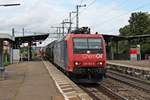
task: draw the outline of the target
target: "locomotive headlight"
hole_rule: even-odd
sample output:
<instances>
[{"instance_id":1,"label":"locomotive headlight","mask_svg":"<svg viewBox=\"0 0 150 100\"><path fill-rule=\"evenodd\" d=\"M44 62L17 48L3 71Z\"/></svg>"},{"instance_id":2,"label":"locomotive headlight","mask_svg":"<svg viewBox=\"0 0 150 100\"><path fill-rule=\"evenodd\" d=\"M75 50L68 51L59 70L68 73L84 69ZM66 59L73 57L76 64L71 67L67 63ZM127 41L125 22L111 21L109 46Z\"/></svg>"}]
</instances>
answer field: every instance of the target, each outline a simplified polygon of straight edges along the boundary
<instances>
[{"instance_id":1,"label":"locomotive headlight","mask_svg":"<svg viewBox=\"0 0 150 100\"><path fill-rule=\"evenodd\" d=\"M103 63L99 61L98 63L97 61L97 65L103 65Z\"/></svg>"},{"instance_id":2,"label":"locomotive headlight","mask_svg":"<svg viewBox=\"0 0 150 100\"><path fill-rule=\"evenodd\" d=\"M77 61L76 60L74 64L76 65L74 66L79 66L81 63Z\"/></svg>"}]
</instances>

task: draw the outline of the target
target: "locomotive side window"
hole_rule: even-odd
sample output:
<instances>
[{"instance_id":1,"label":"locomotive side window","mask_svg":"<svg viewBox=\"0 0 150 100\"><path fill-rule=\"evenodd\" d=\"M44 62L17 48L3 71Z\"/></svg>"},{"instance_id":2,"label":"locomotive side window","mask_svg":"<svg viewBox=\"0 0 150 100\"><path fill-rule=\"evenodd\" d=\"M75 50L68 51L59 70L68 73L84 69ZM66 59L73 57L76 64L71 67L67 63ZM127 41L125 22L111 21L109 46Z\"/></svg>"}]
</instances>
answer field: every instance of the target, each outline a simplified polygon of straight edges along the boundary
<instances>
[{"instance_id":1,"label":"locomotive side window","mask_svg":"<svg viewBox=\"0 0 150 100\"><path fill-rule=\"evenodd\" d=\"M100 53L102 53L102 39L98 38L75 38L73 39L74 49L74 53L77 54L83 54L87 53L87 49L88 50L93 54Z\"/></svg>"}]
</instances>

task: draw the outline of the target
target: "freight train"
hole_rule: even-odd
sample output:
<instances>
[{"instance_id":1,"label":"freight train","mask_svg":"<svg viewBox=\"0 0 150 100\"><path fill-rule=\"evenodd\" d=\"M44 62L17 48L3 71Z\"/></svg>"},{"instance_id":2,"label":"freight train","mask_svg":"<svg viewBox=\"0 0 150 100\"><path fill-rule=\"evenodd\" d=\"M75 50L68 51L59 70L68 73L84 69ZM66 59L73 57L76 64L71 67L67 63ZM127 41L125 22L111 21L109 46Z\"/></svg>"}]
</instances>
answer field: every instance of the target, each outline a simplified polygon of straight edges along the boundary
<instances>
[{"instance_id":1,"label":"freight train","mask_svg":"<svg viewBox=\"0 0 150 100\"><path fill-rule=\"evenodd\" d=\"M105 77L106 69L106 56L105 43L102 35L100 34L90 34L90 30L88 29L82 28L79 30L77 30L70 33L66 35L63 39L59 40L56 40L47 45L46 50L46 56L50 61L58 66L58 68L62 69L73 81L81 83L96 83L100 81Z\"/></svg>"}]
</instances>

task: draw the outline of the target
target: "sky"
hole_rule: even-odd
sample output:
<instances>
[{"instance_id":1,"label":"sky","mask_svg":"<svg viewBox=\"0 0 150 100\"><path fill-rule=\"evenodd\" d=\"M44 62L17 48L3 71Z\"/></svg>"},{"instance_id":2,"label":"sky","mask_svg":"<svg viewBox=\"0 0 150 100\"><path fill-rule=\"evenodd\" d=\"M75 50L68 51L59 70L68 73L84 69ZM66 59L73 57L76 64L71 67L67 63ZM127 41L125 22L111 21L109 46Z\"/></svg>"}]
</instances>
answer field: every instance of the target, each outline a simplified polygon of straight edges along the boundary
<instances>
[{"instance_id":1,"label":"sky","mask_svg":"<svg viewBox=\"0 0 150 100\"><path fill-rule=\"evenodd\" d=\"M90 27L93 33L98 32L102 34L106 34L117 35L119 34L119 28L120 28L128 24L128 20L132 12L140 12L138 11L149 12L150 10L150 1L148 0L0 0L0 4L16 3L20 3L21 5L20 6L10 7L6 7L0 6L0 33L7 33L11 34L11 29L15 27L15 35L22 35L22 28L26 29L25 30L25 34L27 35L33 32L47 33L48 32L52 33L56 31L56 29L50 27L55 26L61 26L61 22L69 17L69 12L74 11L76 11L76 5L82 5L86 3L87 7L81 7L79 10L79 27L86 26ZM76 22L75 14L73 14L73 26L75 26Z\"/></svg>"}]
</instances>

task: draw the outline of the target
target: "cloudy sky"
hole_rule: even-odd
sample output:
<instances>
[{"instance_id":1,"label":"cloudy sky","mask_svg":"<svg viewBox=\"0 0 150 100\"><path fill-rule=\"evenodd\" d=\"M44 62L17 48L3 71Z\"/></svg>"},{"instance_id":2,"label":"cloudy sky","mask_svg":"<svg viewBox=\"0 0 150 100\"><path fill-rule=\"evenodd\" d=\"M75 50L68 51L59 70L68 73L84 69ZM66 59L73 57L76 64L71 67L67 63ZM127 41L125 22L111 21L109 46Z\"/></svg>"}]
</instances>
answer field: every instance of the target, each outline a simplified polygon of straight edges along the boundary
<instances>
[{"instance_id":1,"label":"cloudy sky","mask_svg":"<svg viewBox=\"0 0 150 100\"><path fill-rule=\"evenodd\" d=\"M29 32L45 32L43 33L49 32L53 32L56 30L51 28L51 26L60 26L63 19L64 19L68 18L69 14L69 12L74 11L76 10L75 6L78 4L85 4L88 6L84 8L80 8L80 15L79 13L80 19L80 26L88 26L91 28L92 32L96 32L96 31L103 34L111 34L115 35L119 34L118 29L119 31L119 28L127 24L128 24L128 20L131 13L137 11L144 11L149 12L150 8L150 1L148 0L0 0L0 4L16 3L20 3L21 5L20 6L12 7L6 7L0 6L0 33L11 33L11 29L15 27L15 32L18 36L22 31L22 28L25 28L25 33L27 32L29 35ZM73 18L73 24L75 27L75 18Z\"/></svg>"}]
</instances>

